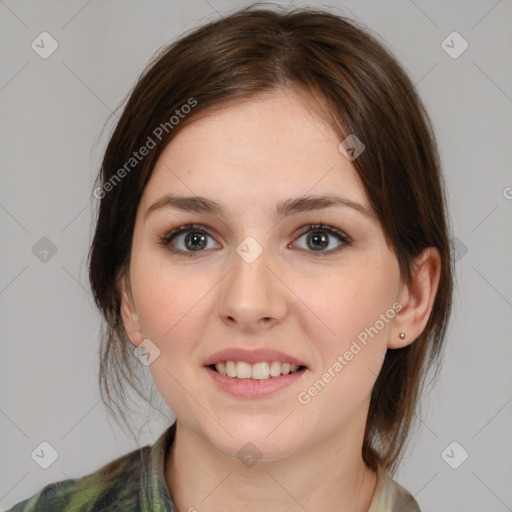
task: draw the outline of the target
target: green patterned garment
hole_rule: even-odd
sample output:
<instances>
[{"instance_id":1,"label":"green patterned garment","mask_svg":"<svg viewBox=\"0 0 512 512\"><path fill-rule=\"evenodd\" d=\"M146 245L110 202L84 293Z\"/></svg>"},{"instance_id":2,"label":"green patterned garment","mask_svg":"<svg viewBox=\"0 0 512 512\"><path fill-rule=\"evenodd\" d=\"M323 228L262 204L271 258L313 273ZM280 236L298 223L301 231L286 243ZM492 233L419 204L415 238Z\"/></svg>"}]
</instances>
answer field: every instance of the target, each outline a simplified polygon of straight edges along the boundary
<instances>
[{"instance_id":1,"label":"green patterned garment","mask_svg":"<svg viewBox=\"0 0 512 512\"><path fill-rule=\"evenodd\" d=\"M173 423L156 441L152 446L147 446L133 451L105 465L95 472L80 478L71 479L49 484L33 496L17 504L6 512L98 512L102 511L117 512L178 512L174 504L165 479L165 460L174 438L176 423ZM411 494L393 480L383 469L379 467L377 487L369 512L420 512L418 505Z\"/></svg>"}]
</instances>

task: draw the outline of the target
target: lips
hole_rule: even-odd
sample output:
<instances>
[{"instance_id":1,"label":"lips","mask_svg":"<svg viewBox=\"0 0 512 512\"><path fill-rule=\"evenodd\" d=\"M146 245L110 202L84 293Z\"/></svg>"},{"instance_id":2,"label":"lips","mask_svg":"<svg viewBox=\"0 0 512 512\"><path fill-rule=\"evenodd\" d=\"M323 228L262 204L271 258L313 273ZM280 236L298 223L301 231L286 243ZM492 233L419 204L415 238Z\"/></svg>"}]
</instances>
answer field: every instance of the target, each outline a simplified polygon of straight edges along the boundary
<instances>
[{"instance_id":1,"label":"lips","mask_svg":"<svg viewBox=\"0 0 512 512\"><path fill-rule=\"evenodd\" d=\"M278 361L282 363L288 363L306 367L308 367L304 362L297 358L271 348L255 349L253 350L241 348L229 348L217 352L208 357L204 362L204 366L210 366L223 361L244 361L251 364L266 361Z\"/></svg>"}]
</instances>

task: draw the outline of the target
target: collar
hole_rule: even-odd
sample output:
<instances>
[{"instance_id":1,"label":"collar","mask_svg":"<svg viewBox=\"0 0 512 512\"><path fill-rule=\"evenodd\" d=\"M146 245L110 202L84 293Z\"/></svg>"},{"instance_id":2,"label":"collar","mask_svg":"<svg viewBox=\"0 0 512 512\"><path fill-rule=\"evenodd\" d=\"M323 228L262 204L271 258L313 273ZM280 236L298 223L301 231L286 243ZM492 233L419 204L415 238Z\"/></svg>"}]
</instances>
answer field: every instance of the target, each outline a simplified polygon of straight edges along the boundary
<instances>
[{"instance_id":1,"label":"collar","mask_svg":"<svg viewBox=\"0 0 512 512\"><path fill-rule=\"evenodd\" d=\"M166 457L174 439L176 428L176 420L171 426L166 429L151 447L148 456L149 458L148 463L143 469L141 477L141 512L178 512L171 497L169 489L166 482L165 471Z\"/></svg>"}]
</instances>

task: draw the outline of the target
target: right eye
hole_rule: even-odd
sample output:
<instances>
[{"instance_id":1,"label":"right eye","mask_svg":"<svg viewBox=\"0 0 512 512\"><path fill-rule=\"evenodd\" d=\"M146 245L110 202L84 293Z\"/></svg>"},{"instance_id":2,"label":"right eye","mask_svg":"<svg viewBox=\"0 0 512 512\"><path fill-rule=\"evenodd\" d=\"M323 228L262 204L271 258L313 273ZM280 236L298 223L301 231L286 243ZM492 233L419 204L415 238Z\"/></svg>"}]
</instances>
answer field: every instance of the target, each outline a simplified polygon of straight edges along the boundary
<instances>
[{"instance_id":1,"label":"right eye","mask_svg":"<svg viewBox=\"0 0 512 512\"><path fill-rule=\"evenodd\" d=\"M167 248L172 252L176 254L188 257L193 257L195 252L204 252L201 250L206 248L208 242L207 237L213 238L209 231L201 225L193 224L186 224L173 229L160 238L160 245ZM176 248L174 244L176 240L179 240L182 235L186 236L181 240L182 244L182 248Z\"/></svg>"}]
</instances>

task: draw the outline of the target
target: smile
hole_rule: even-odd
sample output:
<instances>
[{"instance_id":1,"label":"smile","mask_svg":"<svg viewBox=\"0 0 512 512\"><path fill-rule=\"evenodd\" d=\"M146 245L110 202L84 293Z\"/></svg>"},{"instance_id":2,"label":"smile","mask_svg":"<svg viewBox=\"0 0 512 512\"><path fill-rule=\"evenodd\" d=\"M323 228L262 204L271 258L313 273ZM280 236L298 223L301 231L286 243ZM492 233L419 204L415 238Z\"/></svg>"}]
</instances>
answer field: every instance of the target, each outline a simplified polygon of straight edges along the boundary
<instances>
[{"instance_id":1,"label":"smile","mask_svg":"<svg viewBox=\"0 0 512 512\"><path fill-rule=\"evenodd\" d=\"M263 380L297 372L306 367L284 362L275 361L269 362L263 361L252 364L244 361L235 361L230 360L226 361L221 361L216 364L209 366L218 373L232 378L243 379L248 379Z\"/></svg>"}]
</instances>

